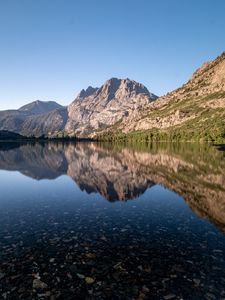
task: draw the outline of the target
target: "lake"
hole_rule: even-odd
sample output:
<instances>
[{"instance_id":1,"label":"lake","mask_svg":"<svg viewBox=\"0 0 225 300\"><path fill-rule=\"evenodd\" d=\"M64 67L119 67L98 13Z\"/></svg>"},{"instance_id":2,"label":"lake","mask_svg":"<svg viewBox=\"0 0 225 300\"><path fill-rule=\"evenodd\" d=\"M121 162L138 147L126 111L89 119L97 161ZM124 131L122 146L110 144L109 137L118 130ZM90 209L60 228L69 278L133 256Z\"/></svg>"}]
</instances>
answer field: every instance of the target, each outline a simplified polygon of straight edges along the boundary
<instances>
[{"instance_id":1,"label":"lake","mask_svg":"<svg viewBox=\"0 0 225 300\"><path fill-rule=\"evenodd\" d=\"M135 299L139 300L150 299L209 299L225 299L225 153L210 145L182 144L143 144L57 143L0 144L0 299Z\"/></svg>"}]
</instances>

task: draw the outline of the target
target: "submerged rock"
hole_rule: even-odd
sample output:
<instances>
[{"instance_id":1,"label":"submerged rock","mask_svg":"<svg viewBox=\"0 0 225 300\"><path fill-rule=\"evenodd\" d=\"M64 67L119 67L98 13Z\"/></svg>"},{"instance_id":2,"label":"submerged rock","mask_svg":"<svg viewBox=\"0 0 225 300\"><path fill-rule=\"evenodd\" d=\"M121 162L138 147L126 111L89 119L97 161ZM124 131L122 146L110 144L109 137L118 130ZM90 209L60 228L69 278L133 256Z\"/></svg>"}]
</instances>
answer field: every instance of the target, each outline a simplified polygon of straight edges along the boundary
<instances>
[{"instance_id":1,"label":"submerged rock","mask_svg":"<svg viewBox=\"0 0 225 300\"><path fill-rule=\"evenodd\" d=\"M48 288L48 285L40 280L41 279L34 279L33 282L33 288L36 289L44 289Z\"/></svg>"}]
</instances>

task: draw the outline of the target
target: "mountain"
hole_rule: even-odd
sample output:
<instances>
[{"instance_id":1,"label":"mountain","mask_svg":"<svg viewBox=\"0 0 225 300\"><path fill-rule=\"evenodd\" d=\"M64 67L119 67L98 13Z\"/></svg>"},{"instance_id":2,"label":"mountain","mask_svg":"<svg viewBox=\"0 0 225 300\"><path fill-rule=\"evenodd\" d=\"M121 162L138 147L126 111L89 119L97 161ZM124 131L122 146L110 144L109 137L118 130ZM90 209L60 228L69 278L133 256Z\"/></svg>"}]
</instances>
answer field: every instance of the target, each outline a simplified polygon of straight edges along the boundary
<instances>
[{"instance_id":1,"label":"mountain","mask_svg":"<svg viewBox=\"0 0 225 300\"><path fill-rule=\"evenodd\" d=\"M6 130L25 135L29 136L33 135L37 135L37 133L41 135L46 133L51 127L58 128L65 127L61 125L65 117L65 112L63 111L67 109L57 103L52 101L46 102L38 100L21 107L17 110L12 110L0 111L0 130ZM54 111L54 123L52 115ZM52 122L52 124L48 126L45 125ZM48 121L45 119L49 117Z\"/></svg>"},{"instance_id":2,"label":"mountain","mask_svg":"<svg viewBox=\"0 0 225 300\"><path fill-rule=\"evenodd\" d=\"M62 108L63 107L59 104L53 101L49 101L45 102L43 101L37 100L35 101L30 103L19 108L19 112L23 112L29 114L29 115L33 115L44 114L53 111L53 110Z\"/></svg>"},{"instance_id":3,"label":"mountain","mask_svg":"<svg viewBox=\"0 0 225 300\"><path fill-rule=\"evenodd\" d=\"M106 138L112 136L118 137L118 133L124 139L126 134L129 137L148 139L183 139L188 140L192 139L197 140L208 140L212 141L216 140L221 141L225 141L225 53L213 61L206 63L195 72L190 80L180 88L152 102L142 110L137 113L135 117L127 117L119 124L102 132L102 137Z\"/></svg>"},{"instance_id":4,"label":"mountain","mask_svg":"<svg viewBox=\"0 0 225 300\"><path fill-rule=\"evenodd\" d=\"M62 107L62 108L52 110L51 112L36 115L32 115L26 118L21 129L21 133L26 136L28 136L33 135L38 137L43 135L48 136L54 136L58 134L63 131L67 122L68 118L67 108L66 107Z\"/></svg>"},{"instance_id":5,"label":"mountain","mask_svg":"<svg viewBox=\"0 0 225 300\"><path fill-rule=\"evenodd\" d=\"M131 116L134 112L144 108L151 102L158 98L153 94L151 94L145 86L135 81L128 79L122 79L112 78L107 81L99 88L88 87L88 90L83 90L68 108L68 121L64 130L69 134L88 135L100 130L116 124L117 123L122 121L124 117Z\"/></svg>"},{"instance_id":6,"label":"mountain","mask_svg":"<svg viewBox=\"0 0 225 300\"><path fill-rule=\"evenodd\" d=\"M57 136L63 133L71 135L88 136L104 128L106 128L122 121L125 116L129 116L144 108L151 102L158 98L154 94L150 93L145 86L135 81L128 79L122 79L112 78L105 83L101 88L94 88L90 86L85 90L82 90L76 98L68 107L64 107L55 102L45 102L37 100L24 106L17 110L0 111L0 130L8 130L28 136Z\"/></svg>"}]
</instances>

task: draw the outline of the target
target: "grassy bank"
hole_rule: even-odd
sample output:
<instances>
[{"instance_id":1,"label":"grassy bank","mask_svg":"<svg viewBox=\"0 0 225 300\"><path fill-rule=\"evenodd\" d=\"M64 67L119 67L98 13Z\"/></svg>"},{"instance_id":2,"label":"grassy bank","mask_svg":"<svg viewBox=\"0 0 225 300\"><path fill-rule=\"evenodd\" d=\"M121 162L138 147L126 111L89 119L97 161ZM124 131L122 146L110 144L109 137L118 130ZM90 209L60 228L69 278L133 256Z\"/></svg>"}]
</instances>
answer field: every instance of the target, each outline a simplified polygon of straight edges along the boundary
<instances>
[{"instance_id":1,"label":"grassy bank","mask_svg":"<svg viewBox=\"0 0 225 300\"><path fill-rule=\"evenodd\" d=\"M126 134L120 131L114 132L108 132L97 136L97 140L104 141L129 141L129 140L141 142L161 141L174 142L188 141L193 142L206 142L221 143L225 143L225 135L224 131L217 130L209 132L205 131L202 132L194 129L190 130L180 130L176 129L168 130L150 129L152 130L139 131L131 132Z\"/></svg>"},{"instance_id":2,"label":"grassy bank","mask_svg":"<svg viewBox=\"0 0 225 300\"><path fill-rule=\"evenodd\" d=\"M147 130L135 131L127 133L118 130L116 131L108 131L97 135L97 140L116 141L130 140L139 141L183 141L200 142L204 142L225 143L225 119L221 119L221 115L219 116L215 116L212 118L206 115L204 119L203 116L188 121L183 124L172 127L165 129L160 129L154 128Z\"/></svg>"}]
</instances>

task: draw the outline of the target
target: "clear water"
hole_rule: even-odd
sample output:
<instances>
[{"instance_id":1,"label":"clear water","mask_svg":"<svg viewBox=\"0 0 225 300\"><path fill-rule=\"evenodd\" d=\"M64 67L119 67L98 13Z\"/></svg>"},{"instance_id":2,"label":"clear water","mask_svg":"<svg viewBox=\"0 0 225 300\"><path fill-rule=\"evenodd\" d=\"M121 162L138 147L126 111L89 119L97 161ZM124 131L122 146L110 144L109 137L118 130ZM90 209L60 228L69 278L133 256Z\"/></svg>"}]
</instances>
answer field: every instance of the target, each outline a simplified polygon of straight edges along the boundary
<instances>
[{"instance_id":1,"label":"clear water","mask_svg":"<svg viewBox=\"0 0 225 300\"><path fill-rule=\"evenodd\" d=\"M171 299L225 299L225 160L224 153L211 146L201 146L189 144L131 145L96 144L92 143L64 144L49 143L20 145L0 144L0 299Z\"/></svg>"}]
</instances>

